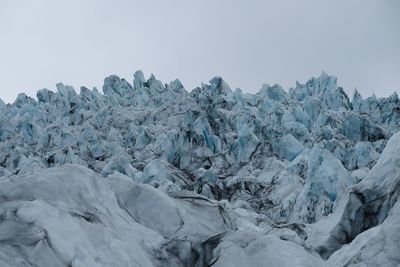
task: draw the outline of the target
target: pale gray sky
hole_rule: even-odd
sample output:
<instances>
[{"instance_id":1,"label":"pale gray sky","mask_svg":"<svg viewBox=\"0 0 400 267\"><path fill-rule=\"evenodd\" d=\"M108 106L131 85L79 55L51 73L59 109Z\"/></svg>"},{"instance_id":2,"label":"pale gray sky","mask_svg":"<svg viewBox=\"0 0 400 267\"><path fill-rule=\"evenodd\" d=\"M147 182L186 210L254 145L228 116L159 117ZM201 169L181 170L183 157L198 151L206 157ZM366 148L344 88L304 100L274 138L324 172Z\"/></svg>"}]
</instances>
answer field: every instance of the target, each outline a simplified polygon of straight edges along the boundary
<instances>
[{"instance_id":1,"label":"pale gray sky","mask_svg":"<svg viewBox=\"0 0 400 267\"><path fill-rule=\"evenodd\" d=\"M131 81L135 70L142 69L147 77L152 72L165 83L178 77L189 90L217 75L222 76L233 89L239 87L248 92L255 92L265 83L278 83L287 88L295 85L295 81L305 82L310 77L319 75L322 70L338 77L339 84L352 94L355 87L365 96L370 96L373 92L378 96L387 96L400 88L400 0L184 0L5 0L0 0L0 97L7 102L13 101L18 93L25 92L33 97L39 89L46 88L54 90L57 82L73 85L78 91L81 85L101 88L104 77L110 74L117 74Z\"/></svg>"}]
</instances>

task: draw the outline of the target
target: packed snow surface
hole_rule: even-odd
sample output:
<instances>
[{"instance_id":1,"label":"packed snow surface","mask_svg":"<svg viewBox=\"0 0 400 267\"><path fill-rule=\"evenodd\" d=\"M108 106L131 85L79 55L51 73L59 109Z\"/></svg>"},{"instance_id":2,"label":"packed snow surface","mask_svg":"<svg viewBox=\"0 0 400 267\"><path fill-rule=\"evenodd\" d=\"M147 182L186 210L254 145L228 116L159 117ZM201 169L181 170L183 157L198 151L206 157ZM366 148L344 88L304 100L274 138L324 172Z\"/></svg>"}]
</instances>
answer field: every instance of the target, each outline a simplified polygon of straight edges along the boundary
<instances>
[{"instance_id":1,"label":"packed snow surface","mask_svg":"<svg viewBox=\"0 0 400 267\"><path fill-rule=\"evenodd\" d=\"M106 78L101 92L82 87L79 94L71 87L57 83L57 93L44 89L38 91L36 100L20 93L13 104L0 103L0 266L183 266L387 266L400 266L400 132L400 102L396 93L386 98L371 97L364 99L356 91L351 101L334 78L324 73L285 92L279 85L265 85L255 94L243 93L240 89L232 90L222 78L217 77L188 93L178 79L166 85L152 76L146 80L142 72L137 71L132 83L113 75Z\"/></svg>"}]
</instances>

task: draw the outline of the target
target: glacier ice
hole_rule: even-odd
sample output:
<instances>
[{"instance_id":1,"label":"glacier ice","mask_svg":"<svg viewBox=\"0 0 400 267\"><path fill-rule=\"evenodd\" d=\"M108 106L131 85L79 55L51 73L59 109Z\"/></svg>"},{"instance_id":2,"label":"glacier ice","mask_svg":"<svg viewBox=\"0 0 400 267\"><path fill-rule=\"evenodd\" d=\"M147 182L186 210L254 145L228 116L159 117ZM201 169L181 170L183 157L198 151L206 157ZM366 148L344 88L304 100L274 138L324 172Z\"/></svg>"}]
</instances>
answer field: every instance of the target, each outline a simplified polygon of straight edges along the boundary
<instances>
[{"instance_id":1,"label":"glacier ice","mask_svg":"<svg viewBox=\"0 0 400 267\"><path fill-rule=\"evenodd\" d=\"M259 92L251 94L230 87L220 76L188 92L178 79L165 85L152 74L147 80L142 71L136 71L132 83L115 75L106 76L102 91L81 87L78 94L72 87L60 83L56 85L56 92L46 89L38 90L36 99L20 93L13 104L0 103L0 219L0 266L399 266L400 174L400 102L396 93L386 98L362 97L356 90L351 101L335 77L324 73L286 91L278 85L263 85Z\"/></svg>"}]
</instances>

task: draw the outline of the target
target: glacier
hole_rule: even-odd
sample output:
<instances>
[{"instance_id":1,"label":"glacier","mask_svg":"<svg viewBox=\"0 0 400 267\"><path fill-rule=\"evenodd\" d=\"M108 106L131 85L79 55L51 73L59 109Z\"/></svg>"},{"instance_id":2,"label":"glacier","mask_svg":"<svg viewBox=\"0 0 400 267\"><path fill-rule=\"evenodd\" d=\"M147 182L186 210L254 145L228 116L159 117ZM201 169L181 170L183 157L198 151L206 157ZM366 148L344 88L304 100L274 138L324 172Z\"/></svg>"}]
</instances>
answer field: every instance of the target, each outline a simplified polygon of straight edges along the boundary
<instances>
[{"instance_id":1,"label":"glacier","mask_svg":"<svg viewBox=\"0 0 400 267\"><path fill-rule=\"evenodd\" d=\"M342 87L338 86L336 77L323 73L286 91L281 86L264 84L256 94L245 93L240 89L233 90L220 76L188 92L178 79L165 84L152 75L147 79L141 71L136 71L131 82L116 75L106 76L102 90L81 87L78 94L73 87L58 83L55 92L47 89L38 90L36 100L22 93L9 105L0 100L0 266L9 266L243 266L400 266L400 101L396 93L386 98L362 97L356 90L351 100Z\"/></svg>"}]
</instances>

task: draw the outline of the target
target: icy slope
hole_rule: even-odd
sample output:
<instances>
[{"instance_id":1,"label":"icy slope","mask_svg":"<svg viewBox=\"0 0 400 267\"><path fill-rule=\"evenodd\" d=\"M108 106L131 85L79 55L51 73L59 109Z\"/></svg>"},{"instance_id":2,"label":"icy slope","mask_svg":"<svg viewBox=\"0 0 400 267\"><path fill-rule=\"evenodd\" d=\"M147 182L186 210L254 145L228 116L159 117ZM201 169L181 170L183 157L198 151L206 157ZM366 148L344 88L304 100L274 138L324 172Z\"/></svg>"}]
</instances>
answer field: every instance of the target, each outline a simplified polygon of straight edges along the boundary
<instances>
[{"instance_id":1,"label":"icy slope","mask_svg":"<svg viewBox=\"0 0 400 267\"><path fill-rule=\"evenodd\" d=\"M0 264L7 266L209 266L343 266L397 266L400 262L396 252L400 246L400 237L389 233L398 232L399 156L400 104L397 94L381 99L374 97L363 99L356 91L351 102L334 77L324 73L286 92L278 85L264 85L257 94L244 94L239 88L233 91L223 79L217 77L190 92L186 91L178 80L165 85L153 76L146 80L142 72L136 72L132 84L114 75L105 79L102 93L82 87L78 95L71 87L58 84L56 93L44 89L37 92L37 101L21 93L13 104L0 103L0 198L2 202L0 226Z\"/></svg>"}]
</instances>

